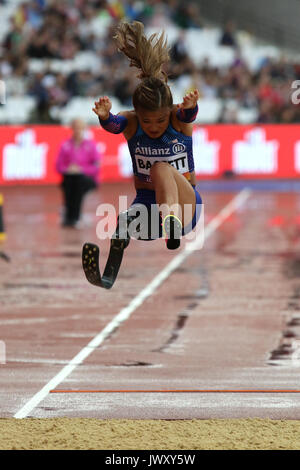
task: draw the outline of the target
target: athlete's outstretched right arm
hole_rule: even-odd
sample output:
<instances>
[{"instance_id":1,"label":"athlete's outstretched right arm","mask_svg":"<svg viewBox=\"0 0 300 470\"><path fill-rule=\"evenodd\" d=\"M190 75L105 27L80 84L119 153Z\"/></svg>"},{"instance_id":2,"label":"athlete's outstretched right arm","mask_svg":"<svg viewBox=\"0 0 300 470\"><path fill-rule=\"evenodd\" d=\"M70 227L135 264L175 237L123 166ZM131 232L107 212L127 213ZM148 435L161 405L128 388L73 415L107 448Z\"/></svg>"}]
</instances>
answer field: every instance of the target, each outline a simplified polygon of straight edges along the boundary
<instances>
[{"instance_id":1,"label":"athlete's outstretched right arm","mask_svg":"<svg viewBox=\"0 0 300 470\"><path fill-rule=\"evenodd\" d=\"M98 102L95 102L95 106L93 110L97 115L99 119L100 125L107 131L116 134L122 133L125 129L127 127L128 121L126 117L119 114L115 115L110 112L112 105L110 99L106 96L99 98Z\"/></svg>"}]
</instances>

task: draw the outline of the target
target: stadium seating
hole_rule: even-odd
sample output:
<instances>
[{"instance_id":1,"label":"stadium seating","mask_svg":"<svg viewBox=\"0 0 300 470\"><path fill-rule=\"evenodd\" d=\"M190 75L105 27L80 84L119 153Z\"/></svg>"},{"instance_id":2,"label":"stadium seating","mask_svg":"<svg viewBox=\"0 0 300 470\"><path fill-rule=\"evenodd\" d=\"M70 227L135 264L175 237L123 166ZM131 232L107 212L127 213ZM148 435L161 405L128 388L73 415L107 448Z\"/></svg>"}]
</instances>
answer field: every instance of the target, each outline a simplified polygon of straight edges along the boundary
<instances>
[{"instance_id":1,"label":"stadium seating","mask_svg":"<svg viewBox=\"0 0 300 470\"><path fill-rule=\"evenodd\" d=\"M238 56L242 59L252 73L256 73L266 59L280 60L282 52L278 47L259 43L248 34L238 31L236 35L240 49L220 45L220 39L222 31L220 27L205 26L201 28L188 28L183 32L175 24L168 27L166 32L170 46L183 34L187 50L196 67L201 67L206 60L210 66L222 71L230 68ZM28 58L28 74L46 73L46 71L68 75L75 72L88 71L97 75L103 64L101 54L85 49L76 54L75 58L66 60L42 58ZM99 97L79 96L73 96L65 106L54 105L50 110L50 116L66 125L75 116L81 115L86 121L91 123L95 122L94 116L91 111L94 101ZM0 105L0 123L27 123L36 104L36 100L30 96L8 96L5 105ZM199 102L199 113L196 122L210 124L218 121L226 103L220 98L212 96L204 96ZM0 45L11 29L11 18L17 7L27 2L21 0L10 0L1 6L0 25ZM92 31L97 38L104 39L113 20L108 14L96 16L91 25ZM236 115L238 122L245 124L255 122L258 117L258 110L254 108L245 108L242 103L237 105ZM174 101L178 103L189 88L188 81L181 77L171 85ZM113 112L122 111L124 108L116 97L110 96L113 103ZM145 32L149 35L160 30L160 27L147 26Z\"/></svg>"}]
</instances>

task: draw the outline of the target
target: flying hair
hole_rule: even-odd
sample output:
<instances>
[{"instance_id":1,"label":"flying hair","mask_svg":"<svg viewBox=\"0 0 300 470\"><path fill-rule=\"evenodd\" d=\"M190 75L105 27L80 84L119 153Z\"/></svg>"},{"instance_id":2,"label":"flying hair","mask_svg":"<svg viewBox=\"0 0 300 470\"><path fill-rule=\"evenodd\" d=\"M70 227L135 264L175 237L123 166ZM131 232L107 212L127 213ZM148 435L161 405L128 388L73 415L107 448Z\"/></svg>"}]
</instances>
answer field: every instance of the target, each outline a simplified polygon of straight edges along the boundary
<instances>
[{"instance_id":1,"label":"flying hair","mask_svg":"<svg viewBox=\"0 0 300 470\"><path fill-rule=\"evenodd\" d=\"M141 22L135 21L131 24L124 22L119 24L115 38L117 43L118 49L126 55L130 61L130 66L135 67L141 71L138 77L142 79L145 78L158 78L167 81L167 76L163 69L163 65L169 62L170 58L169 54L169 50L166 37L164 32L152 34L148 39L144 32L144 26Z\"/></svg>"},{"instance_id":2,"label":"flying hair","mask_svg":"<svg viewBox=\"0 0 300 470\"><path fill-rule=\"evenodd\" d=\"M130 60L130 67L136 67L140 72L138 76L141 80L133 95L133 104L135 109L142 108L149 110L154 111L163 107L171 107L173 103L172 95L169 87L167 84L168 77L166 73L163 69L164 65L168 63L170 59L165 32L152 34L148 39L144 31L144 26L141 22L135 21L131 23L123 22L119 24L115 37L118 49Z\"/></svg>"}]
</instances>

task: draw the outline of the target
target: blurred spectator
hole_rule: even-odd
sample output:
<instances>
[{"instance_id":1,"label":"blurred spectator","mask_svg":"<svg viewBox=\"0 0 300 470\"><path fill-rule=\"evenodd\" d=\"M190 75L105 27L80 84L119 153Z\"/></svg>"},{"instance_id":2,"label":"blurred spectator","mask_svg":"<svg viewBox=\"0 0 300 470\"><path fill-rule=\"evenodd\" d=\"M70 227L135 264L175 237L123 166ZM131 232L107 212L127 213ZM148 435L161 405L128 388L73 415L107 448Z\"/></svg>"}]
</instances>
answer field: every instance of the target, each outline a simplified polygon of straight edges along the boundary
<instances>
[{"instance_id":1,"label":"blurred spectator","mask_svg":"<svg viewBox=\"0 0 300 470\"><path fill-rule=\"evenodd\" d=\"M84 122L80 119L75 119L72 123L72 137L62 143L58 156L56 164L56 170L64 177L61 185L63 193L65 210L62 225L65 227L78 227L80 220L82 205L85 195L90 191L96 188L99 182L99 177L100 155L97 149L96 143L92 139L87 137L85 133L86 128Z\"/></svg>"},{"instance_id":2,"label":"blurred spectator","mask_svg":"<svg viewBox=\"0 0 300 470\"><path fill-rule=\"evenodd\" d=\"M52 121L50 113L51 104L49 90L48 92L47 81L49 84L49 79L45 81L45 76L43 73L39 73L34 76L32 81L29 87L29 94L35 98L37 104L35 109L31 117L31 122L48 123Z\"/></svg>"},{"instance_id":3,"label":"blurred spectator","mask_svg":"<svg viewBox=\"0 0 300 470\"><path fill-rule=\"evenodd\" d=\"M220 117L219 119L219 123L228 124L237 124L238 122L238 106L236 102L234 101L229 100L228 102L224 102Z\"/></svg>"},{"instance_id":4,"label":"blurred spectator","mask_svg":"<svg viewBox=\"0 0 300 470\"><path fill-rule=\"evenodd\" d=\"M11 29L4 39L3 44L5 50L9 52L11 57L13 58L15 54L19 53L18 52L18 49L23 40L22 26L18 25L14 18L12 18L11 21Z\"/></svg>"},{"instance_id":5,"label":"blurred spectator","mask_svg":"<svg viewBox=\"0 0 300 470\"><path fill-rule=\"evenodd\" d=\"M195 65L190 57L186 44L186 34L185 30L181 30L179 35L175 42L172 45L170 49L170 57L172 62L169 67L169 73L172 77L176 79L185 74L192 74L196 69Z\"/></svg>"},{"instance_id":6,"label":"blurred spectator","mask_svg":"<svg viewBox=\"0 0 300 470\"><path fill-rule=\"evenodd\" d=\"M261 101L259 107L259 116L257 120L258 123L266 124L275 122L275 117L271 100L267 98L266 98L262 100Z\"/></svg>"},{"instance_id":7,"label":"blurred spectator","mask_svg":"<svg viewBox=\"0 0 300 470\"><path fill-rule=\"evenodd\" d=\"M224 30L220 39L220 45L224 46L237 47L237 43L235 37L235 25L233 21L228 21L225 26Z\"/></svg>"},{"instance_id":8,"label":"blurred spectator","mask_svg":"<svg viewBox=\"0 0 300 470\"><path fill-rule=\"evenodd\" d=\"M29 82L28 73L28 61L26 57L20 57L15 59L12 63L14 70L14 74L10 76L8 80L6 80L6 92L8 96L25 96L28 92L28 86ZM0 67L1 70L1 64Z\"/></svg>"},{"instance_id":9,"label":"blurred spectator","mask_svg":"<svg viewBox=\"0 0 300 470\"><path fill-rule=\"evenodd\" d=\"M36 30L41 27L42 23L43 23L43 6L44 6L43 2L40 2L36 0L31 0L25 7L25 12L27 20L32 28Z\"/></svg>"},{"instance_id":10,"label":"blurred spectator","mask_svg":"<svg viewBox=\"0 0 300 470\"><path fill-rule=\"evenodd\" d=\"M184 29L195 28L199 28L203 27L203 22L200 14L199 7L194 1L188 1L183 3L179 2L178 3L173 14L173 18L175 22L179 27Z\"/></svg>"},{"instance_id":11,"label":"blurred spectator","mask_svg":"<svg viewBox=\"0 0 300 470\"><path fill-rule=\"evenodd\" d=\"M189 60L189 54L186 46L185 39L185 32L186 31L182 30L179 35L175 42L173 44L170 51L170 55L172 60L177 64L181 64L187 60Z\"/></svg>"},{"instance_id":12,"label":"blurred spectator","mask_svg":"<svg viewBox=\"0 0 300 470\"><path fill-rule=\"evenodd\" d=\"M170 10L167 4L163 2L157 2L157 3L154 7L151 12L151 14L148 20L148 25L155 28L160 29L168 29L168 27L172 25L171 14Z\"/></svg>"}]
</instances>

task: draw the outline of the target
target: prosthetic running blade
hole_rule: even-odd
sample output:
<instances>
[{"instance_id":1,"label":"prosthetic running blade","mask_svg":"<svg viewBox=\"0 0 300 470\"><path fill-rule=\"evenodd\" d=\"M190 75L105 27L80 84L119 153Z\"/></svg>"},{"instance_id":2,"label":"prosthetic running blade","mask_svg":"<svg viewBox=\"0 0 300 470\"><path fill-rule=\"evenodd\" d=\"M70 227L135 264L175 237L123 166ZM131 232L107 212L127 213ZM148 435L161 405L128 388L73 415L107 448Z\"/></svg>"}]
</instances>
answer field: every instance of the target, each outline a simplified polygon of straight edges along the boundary
<instances>
[{"instance_id":1,"label":"prosthetic running blade","mask_svg":"<svg viewBox=\"0 0 300 470\"><path fill-rule=\"evenodd\" d=\"M101 276L99 262L100 251L98 246L92 243L85 243L82 250L82 264L85 275L88 281L95 286L110 289L113 285L117 277L122 260L124 251L124 249L128 246L129 240L119 239L112 239L111 242L109 256L105 267L103 276Z\"/></svg>"}]
</instances>

